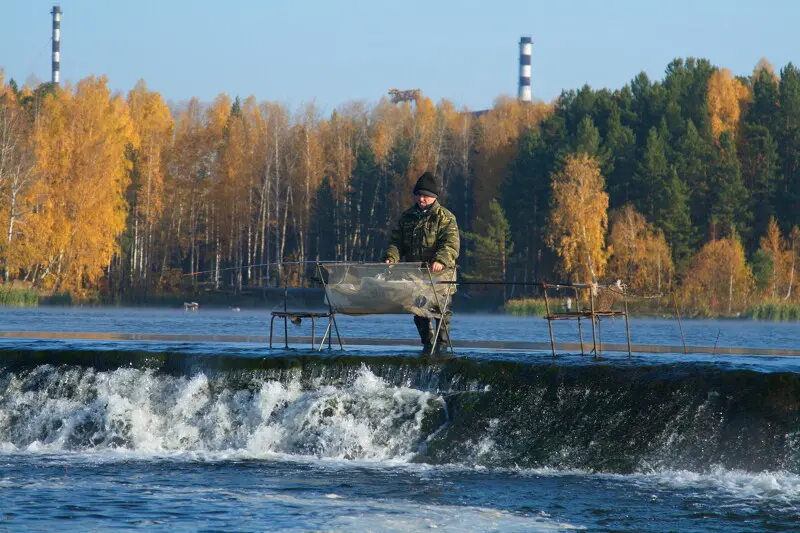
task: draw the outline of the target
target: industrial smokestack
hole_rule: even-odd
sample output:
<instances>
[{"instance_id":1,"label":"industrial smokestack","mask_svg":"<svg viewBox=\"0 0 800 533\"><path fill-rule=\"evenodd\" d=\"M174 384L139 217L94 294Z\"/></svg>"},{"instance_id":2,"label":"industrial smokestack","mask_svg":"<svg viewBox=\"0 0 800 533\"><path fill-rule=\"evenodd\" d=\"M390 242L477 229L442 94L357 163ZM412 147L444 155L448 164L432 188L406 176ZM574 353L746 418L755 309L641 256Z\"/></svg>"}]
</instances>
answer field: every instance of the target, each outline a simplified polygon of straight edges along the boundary
<instances>
[{"instance_id":1,"label":"industrial smokestack","mask_svg":"<svg viewBox=\"0 0 800 533\"><path fill-rule=\"evenodd\" d=\"M51 13L52 15L52 82L55 86L59 84L60 76L60 23L62 11L59 5L54 5Z\"/></svg>"},{"instance_id":2,"label":"industrial smokestack","mask_svg":"<svg viewBox=\"0 0 800 533\"><path fill-rule=\"evenodd\" d=\"M524 102L531 102L531 63L532 41L531 36L521 37L519 44L520 48L519 61L519 76L518 99Z\"/></svg>"}]
</instances>

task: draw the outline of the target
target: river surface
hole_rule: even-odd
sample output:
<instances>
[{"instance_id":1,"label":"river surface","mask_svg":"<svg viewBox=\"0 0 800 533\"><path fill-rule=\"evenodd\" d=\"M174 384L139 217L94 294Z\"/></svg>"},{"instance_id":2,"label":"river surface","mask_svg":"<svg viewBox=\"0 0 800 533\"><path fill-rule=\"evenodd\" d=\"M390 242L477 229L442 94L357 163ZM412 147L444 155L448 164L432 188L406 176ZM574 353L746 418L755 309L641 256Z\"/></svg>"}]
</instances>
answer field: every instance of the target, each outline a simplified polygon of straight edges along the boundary
<instances>
[{"instance_id":1,"label":"river surface","mask_svg":"<svg viewBox=\"0 0 800 533\"><path fill-rule=\"evenodd\" d=\"M800 531L800 357L691 354L605 354L598 360L572 353L458 350L459 357L445 360L420 357L415 346L359 346L315 352L302 345L271 350L255 342L139 341L38 338L0 338L0 531L119 530L174 531L526 531L735 532ZM0 309L1 331L263 336L269 334L269 312L249 310L86 309ZM800 325L762 322L683 320L683 331L688 345L800 349ZM547 322L541 318L454 314L452 339L548 341ZM413 340L417 332L408 316L337 317L342 336ZM633 318L630 339L639 344L681 345L677 321ZM601 333L604 343L625 343L625 323L604 321ZM555 323L556 341L577 342L576 323ZM309 335L308 322L290 328L290 335Z\"/></svg>"}]
</instances>

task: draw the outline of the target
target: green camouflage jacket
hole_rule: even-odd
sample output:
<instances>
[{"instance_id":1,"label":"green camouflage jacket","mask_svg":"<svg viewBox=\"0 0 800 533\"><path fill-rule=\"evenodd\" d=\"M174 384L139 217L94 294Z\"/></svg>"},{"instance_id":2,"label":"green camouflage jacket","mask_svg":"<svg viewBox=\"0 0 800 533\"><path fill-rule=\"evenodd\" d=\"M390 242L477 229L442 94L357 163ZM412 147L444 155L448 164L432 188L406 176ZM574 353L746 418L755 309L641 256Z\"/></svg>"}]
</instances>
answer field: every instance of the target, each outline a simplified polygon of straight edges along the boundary
<instances>
[{"instance_id":1,"label":"green camouflage jacket","mask_svg":"<svg viewBox=\"0 0 800 533\"><path fill-rule=\"evenodd\" d=\"M383 260L432 263L436 261L447 267L454 267L459 254L460 244L459 233L455 216L436 201L427 211L423 211L415 204L400 216L397 226L392 231L389 242L389 246L383 255Z\"/></svg>"}]
</instances>

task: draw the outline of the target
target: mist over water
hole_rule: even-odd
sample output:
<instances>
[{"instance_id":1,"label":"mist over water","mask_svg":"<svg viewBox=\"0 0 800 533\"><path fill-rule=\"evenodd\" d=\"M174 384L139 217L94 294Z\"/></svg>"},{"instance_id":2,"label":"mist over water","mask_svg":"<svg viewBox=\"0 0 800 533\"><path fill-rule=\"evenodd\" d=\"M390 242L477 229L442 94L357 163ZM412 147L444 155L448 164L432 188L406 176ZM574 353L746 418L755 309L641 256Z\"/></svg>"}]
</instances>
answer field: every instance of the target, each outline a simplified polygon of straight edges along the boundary
<instances>
[{"instance_id":1,"label":"mist over water","mask_svg":"<svg viewBox=\"0 0 800 533\"><path fill-rule=\"evenodd\" d=\"M36 345L24 340L4 340L0 360L0 490L4 496L3 519L20 529L116 529L120 526L153 530L351 530L540 531L575 528L596 531L735 531L793 530L800 516L800 377L792 362L776 358L696 360L608 357L598 361L568 353L558 358L475 353L450 361L433 361L396 351L349 349L345 354L216 347L212 344L142 345L127 351L83 340ZM501 320L497 329L513 327L513 321ZM531 324L522 321L519 337Z\"/></svg>"}]
</instances>

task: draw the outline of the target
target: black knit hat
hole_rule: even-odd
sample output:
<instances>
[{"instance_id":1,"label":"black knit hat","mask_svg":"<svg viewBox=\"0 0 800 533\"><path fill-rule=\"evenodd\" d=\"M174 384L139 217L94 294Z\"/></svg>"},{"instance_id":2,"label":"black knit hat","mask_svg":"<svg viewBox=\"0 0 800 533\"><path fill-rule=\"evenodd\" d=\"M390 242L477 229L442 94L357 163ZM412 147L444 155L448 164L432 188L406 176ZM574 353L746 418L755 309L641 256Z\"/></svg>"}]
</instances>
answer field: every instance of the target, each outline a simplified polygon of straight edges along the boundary
<instances>
[{"instance_id":1,"label":"black knit hat","mask_svg":"<svg viewBox=\"0 0 800 533\"><path fill-rule=\"evenodd\" d=\"M414 194L421 194L433 197L438 198L440 191L439 181L435 175L429 172L424 172L417 181L413 191Z\"/></svg>"}]
</instances>

